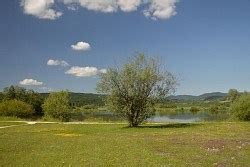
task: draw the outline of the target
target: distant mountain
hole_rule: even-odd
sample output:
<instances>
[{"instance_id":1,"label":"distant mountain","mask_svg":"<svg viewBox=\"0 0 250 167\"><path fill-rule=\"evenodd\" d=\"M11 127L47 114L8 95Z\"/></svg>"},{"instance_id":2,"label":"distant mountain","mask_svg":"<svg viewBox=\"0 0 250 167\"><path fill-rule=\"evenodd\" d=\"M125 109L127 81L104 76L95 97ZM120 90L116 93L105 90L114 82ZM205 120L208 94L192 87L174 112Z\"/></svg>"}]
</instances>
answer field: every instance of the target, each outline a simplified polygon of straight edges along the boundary
<instances>
[{"instance_id":1,"label":"distant mountain","mask_svg":"<svg viewBox=\"0 0 250 167\"><path fill-rule=\"evenodd\" d=\"M166 99L173 100L179 100L177 101L181 100L186 101L191 101L198 100L198 96L188 95L175 95L177 96L172 95L170 96Z\"/></svg>"},{"instance_id":2,"label":"distant mountain","mask_svg":"<svg viewBox=\"0 0 250 167\"><path fill-rule=\"evenodd\" d=\"M200 100L215 100L225 98L227 95L227 93L215 92L211 92L213 93L206 93L199 96L198 96Z\"/></svg>"},{"instance_id":3,"label":"distant mountain","mask_svg":"<svg viewBox=\"0 0 250 167\"><path fill-rule=\"evenodd\" d=\"M70 92L70 103L75 106L92 105L104 106L104 100L106 96L101 94L83 93L78 93ZM182 95L170 96L167 98L168 100L185 101L209 101L224 100L227 95L227 93L215 92L211 92L213 93L206 93L198 96L190 95ZM44 99L50 94L48 93L40 93ZM3 98L3 95L0 91L0 103Z\"/></svg>"},{"instance_id":4,"label":"distant mountain","mask_svg":"<svg viewBox=\"0 0 250 167\"><path fill-rule=\"evenodd\" d=\"M213 93L206 93L198 96L190 95L183 95L169 96L168 99L170 100L187 101L208 101L223 100L227 95L227 93L215 92L211 92Z\"/></svg>"}]
</instances>

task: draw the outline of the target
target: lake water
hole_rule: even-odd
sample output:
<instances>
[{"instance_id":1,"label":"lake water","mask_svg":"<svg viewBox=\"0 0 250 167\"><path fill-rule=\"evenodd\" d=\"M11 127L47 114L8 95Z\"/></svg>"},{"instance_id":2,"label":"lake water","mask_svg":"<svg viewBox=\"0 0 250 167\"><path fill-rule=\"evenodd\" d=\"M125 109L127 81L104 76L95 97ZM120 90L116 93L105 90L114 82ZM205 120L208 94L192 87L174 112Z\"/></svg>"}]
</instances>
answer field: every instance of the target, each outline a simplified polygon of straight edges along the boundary
<instances>
[{"instance_id":1,"label":"lake water","mask_svg":"<svg viewBox=\"0 0 250 167\"><path fill-rule=\"evenodd\" d=\"M202 114L183 113L178 113L173 115L161 114L157 113L146 121L156 123L189 123L198 122L203 120L208 117ZM100 120L109 122L114 121L121 121L123 120L119 114L115 114L110 112L95 112L97 113L93 113L78 115L79 116L75 117L75 120L82 121L90 119L95 120Z\"/></svg>"},{"instance_id":2,"label":"lake water","mask_svg":"<svg viewBox=\"0 0 250 167\"><path fill-rule=\"evenodd\" d=\"M190 123L202 121L204 118L204 117L200 115L196 115L189 113L191 114L187 113L179 113L181 114L170 115L154 114L156 115L148 119L148 122L161 123Z\"/></svg>"}]
</instances>

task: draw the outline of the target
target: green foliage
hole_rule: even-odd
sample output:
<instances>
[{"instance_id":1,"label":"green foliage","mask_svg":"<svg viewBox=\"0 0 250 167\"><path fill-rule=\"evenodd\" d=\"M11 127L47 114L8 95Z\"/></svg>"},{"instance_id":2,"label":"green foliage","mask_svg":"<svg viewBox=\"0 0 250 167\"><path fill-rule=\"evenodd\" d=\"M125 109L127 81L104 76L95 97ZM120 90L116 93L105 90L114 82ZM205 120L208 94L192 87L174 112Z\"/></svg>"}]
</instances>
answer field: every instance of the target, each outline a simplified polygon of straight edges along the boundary
<instances>
[{"instance_id":1,"label":"green foliage","mask_svg":"<svg viewBox=\"0 0 250 167\"><path fill-rule=\"evenodd\" d=\"M99 94L85 93L78 93L70 92L70 96L69 94L70 100L70 105L73 107L79 107L87 105L103 106L105 105L104 100L106 96L106 95ZM42 93L40 94L43 98L47 98L49 94L50 93Z\"/></svg>"},{"instance_id":2,"label":"green foliage","mask_svg":"<svg viewBox=\"0 0 250 167\"><path fill-rule=\"evenodd\" d=\"M161 108L177 108L177 105L173 103L160 103L156 105L158 106L156 107Z\"/></svg>"},{"instance_id":3,"label":"green foliage","mask_svg":"<svg viewBox=\"0 0 250 167\"><path fill-rule=\"evenodd\" d=\"M18 100L7 100L0 103L0 115L3 116L7 116L23 118L27 118L33 115L34 111L32 105L26 103Z\"/></svg>"},{"instance_id":4,"label":"green foliage","mask_svg":"<svg viewBox=\"0 0 250 167\"><path fill-rule=\"evenodd\" d=\"M130 126L137 126L152 115L155 113L154 105L158 98L164 98L175 89L176 83L175 77L171 73L167 72L161 72L160 66L155 59L146 57L142 54L139 54L133 59L129 62L125 64L120 68L109 68L105 74L101 74L101 80L97 87L99 91L108 94L107 103L111 111L118 112L122 114L128 121Z\"/></svg>"},{"instance_id":5,"label":"green foliage","mask_svg":"<svg viewBox=\"0 0 250 167\"><path fill-rule=\"evenodd\" d=\"M181 108L177 108L174 110L178 113L183 113L184 112L184 108L182 106Z\"/></svg>"},{"instance_id":6,"label":"green foliage","mask_svg":"<svg viewBox=\"0 0 250 167\"><path fill-rule=\"evenodd\" d=\"M241 120L246 121L250 121L250 93L246 93L244 94L237 99L237 100L233 102L231 106L231 110L233 117L238 119Z\"/></svg>"},{"instance_id":7,"label":"green foliage","mask_svg":"<svg viewBox=\"0 0 250 167\"><path fill-rule=\"evenodd\" d=\"M212 114L218 114L219 112L219 106L217 105L213 105L209 108L209 112Z\"/></svg>"},{"instance_id":8,"label":"green foliage","mask_svg":"<svg viewBox=\"0 0 250 167\"><path fill-rule=\"evenodd\" d=\"M1 103L4 98L4 96L2 92L0 92L0 101Z\"/></svg>"},{"instance_id":9,"label":"green foliage","mask_svg":"<svg viewBox=\"0 0 250 167\"><path fill-rule=\"evenodd\" d=\"M240 95L240 93L235 89L230 89L228 92L227 100L230 100L228 101L234 102Z\"/></svg>"},{"instance_id":10,"label":"green foliage","mask_svg":"<svg viewBox=\"0 0 250 167\"><path fill-rule=\"evenodd\" d=\"M43 102L43 100L39 93L37 93L32 90L27 90L24 88L17 86L9 86L11 87L6 87L3 92L4 99L7 100L17 100L22 101L31 105L32 105L35 111L34 115L43 115L41 106Z\"/></svg>"},{"instance_id":11,"label":"green foliage","mask_svg":"<svg viewBox=\"0 0 250 167\"><path fill-rule=\"evenodd\" d=\"M49 117L61 120L62 121L69 121L71 116L70 110L69 99L69 93L66 91L62 91L58 92L51 92L47 98L46 98L42 107L44 111L45 117Z\"/></svg>"},{"instance_id":12,"label":"green foliage","mask_svg":"<svg viewBox=\"0 0 250 167\"><path fill-rule=\"evenodd\" d=\"M190 109L190 112L194 114L195 114L201 110L197 107L192 106Z\"/></svg>"}]
</instances>

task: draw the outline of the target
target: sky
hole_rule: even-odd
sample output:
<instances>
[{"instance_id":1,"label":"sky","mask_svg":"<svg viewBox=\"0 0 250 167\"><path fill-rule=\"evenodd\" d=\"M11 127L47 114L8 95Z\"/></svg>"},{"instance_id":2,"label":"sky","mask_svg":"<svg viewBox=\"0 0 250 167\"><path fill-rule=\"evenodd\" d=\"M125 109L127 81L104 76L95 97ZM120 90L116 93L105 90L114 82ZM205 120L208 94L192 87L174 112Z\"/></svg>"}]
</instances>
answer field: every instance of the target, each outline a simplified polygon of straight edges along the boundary
<instances>
[{"instance_id":1,"label":"sky","mask_svg":"<svg viewBox=\"0 0 250 167\"><path fill-rule=\"evenodd\" d=\"M85 92L96 93L96 84L99 80L98 74L105 73L107 68L122 64L132 56L139 52L159 59L164 68L173 73L178 79L179 83L176 94L186 94L197 95L209 92L227 92L231 87L243 91L250 91L250 0L244 0L141 0L3 0L0 6L0 90L11 85L16 85L42 92L55 91L65 89L75 92Z\"/></svg>"}]
</instances>

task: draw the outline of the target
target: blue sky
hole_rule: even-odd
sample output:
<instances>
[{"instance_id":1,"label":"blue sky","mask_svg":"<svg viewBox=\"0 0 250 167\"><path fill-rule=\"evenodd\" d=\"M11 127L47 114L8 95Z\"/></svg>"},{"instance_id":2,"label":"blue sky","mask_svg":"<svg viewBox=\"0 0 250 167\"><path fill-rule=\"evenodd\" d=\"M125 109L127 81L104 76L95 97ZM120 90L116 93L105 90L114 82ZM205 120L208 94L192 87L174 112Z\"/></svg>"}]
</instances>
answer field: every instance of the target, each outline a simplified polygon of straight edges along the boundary
<instances>
[{"instance_id":1,"label":"blue sky","mask_svg":"<svg viewBox=\"0 0 250 167\"><path fill-rule=\"evenodd\" d=\"M97 74L105 71L104 69L122 63L137 52L143 52L147 55L159 58L169 71L173 72L179 79L179 85L176 94L189 94L196 95L216 91L227 92L231 87L242 91L250 89L250 0L178 0L154 0L150 1L130 0L35 0L6 0L1 2L0 9L0 90L12 84L34 89L41 92L51 90L68 89L75 92L95 92L95 87L98 80Z\"/></svg>"}]
</instances>

